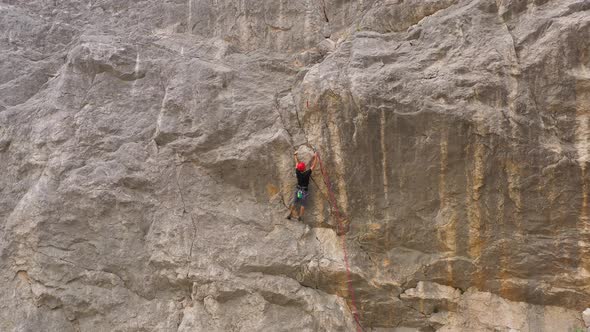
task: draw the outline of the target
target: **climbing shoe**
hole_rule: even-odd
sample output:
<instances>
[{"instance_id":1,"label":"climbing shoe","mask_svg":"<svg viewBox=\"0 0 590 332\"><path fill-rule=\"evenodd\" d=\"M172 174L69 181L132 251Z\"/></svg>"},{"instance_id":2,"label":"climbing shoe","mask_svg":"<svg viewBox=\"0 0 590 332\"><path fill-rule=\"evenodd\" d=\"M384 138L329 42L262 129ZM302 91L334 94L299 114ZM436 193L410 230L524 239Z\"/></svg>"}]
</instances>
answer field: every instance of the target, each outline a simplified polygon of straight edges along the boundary
<instances>
[{"instance_id":1,"label":"climbing shoe","mask_svg":"<svg viewBox=\"0 0 590 332\"><path fill-rule=\"evenodd\" d=\"M298 217L298 221L301 222L303 222L303 217L299 216L301 217Z\"/></svg>"}]
</instances>

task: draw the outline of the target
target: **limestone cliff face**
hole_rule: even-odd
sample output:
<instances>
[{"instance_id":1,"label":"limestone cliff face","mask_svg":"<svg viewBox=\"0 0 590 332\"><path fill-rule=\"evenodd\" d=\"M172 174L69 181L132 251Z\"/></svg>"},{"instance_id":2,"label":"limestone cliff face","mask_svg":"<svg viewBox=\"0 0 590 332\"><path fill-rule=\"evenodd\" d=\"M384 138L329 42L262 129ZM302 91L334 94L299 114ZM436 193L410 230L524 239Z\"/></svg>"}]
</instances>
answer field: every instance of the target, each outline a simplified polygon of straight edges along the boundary
<instances>
[{"instance_id":1,"label":"limestone cliff face","mask_svg":"<svg viewBox=\"0 0 590 332\"><path fill-rule=\"evenodd\" d=\"M358 328L350 309L356 304L364 331L573 331L587 328L581 313L590 305L590 0L326 0L318 1L252 0L92 0L86 1L0 0L0 201L0 331L353 331ZM339 238L320 172L316 172L304 224L283 219L294 182L292 153L296 148L309 158L311 145L319 150L350 232ZM355 300L348 288L342 241L347 249Z\"/></svg>"}]
</instances>

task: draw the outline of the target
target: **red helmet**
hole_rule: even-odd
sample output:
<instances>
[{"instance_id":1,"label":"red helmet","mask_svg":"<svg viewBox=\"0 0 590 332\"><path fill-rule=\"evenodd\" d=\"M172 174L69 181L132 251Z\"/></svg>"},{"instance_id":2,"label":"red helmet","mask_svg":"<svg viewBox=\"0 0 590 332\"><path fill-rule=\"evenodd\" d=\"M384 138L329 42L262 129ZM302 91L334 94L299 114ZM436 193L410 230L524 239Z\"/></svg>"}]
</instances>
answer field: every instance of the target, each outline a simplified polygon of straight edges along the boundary
<instances>
[{"instance_id":1,"label":"red helmet","mask_svg":"<svg viewBox=\"0 0 590 332\"><path fill-rule=\"evenodd\" d=\"M300 172L304 172L306 168L306 167L305 163L301 162L299 162L296 167L296 169L300 171Z\"/></svg>"}]
</instances>

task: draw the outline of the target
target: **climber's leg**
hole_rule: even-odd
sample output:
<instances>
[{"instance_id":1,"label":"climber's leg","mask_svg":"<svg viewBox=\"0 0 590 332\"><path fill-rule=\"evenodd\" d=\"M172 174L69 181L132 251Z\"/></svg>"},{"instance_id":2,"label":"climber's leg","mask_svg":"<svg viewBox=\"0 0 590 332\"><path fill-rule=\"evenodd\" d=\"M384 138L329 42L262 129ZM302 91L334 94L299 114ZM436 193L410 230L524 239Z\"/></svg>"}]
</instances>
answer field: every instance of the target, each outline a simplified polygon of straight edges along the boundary
<instances>
[{"instance_id":1,"label":"climber's leg","mask_svg":"<svg viewBox=\"0 0 590 332\"><path fill-rule=\"evenodd\" d=\"M297 206L301 204L300 200L298 197L297 192L297 188L294 193L294 195L289 208L289 214L287 217L287 219L291 219L292 217L296 217L296 212Z\"/></svg>"},{"instance_id":2,"label":"climber's leg","mask_svg":"<svg viewBox=\"0 0 590 332\"><path fill-rule=\"evenodd\" d=\"M308 192L304 190L303 190L302 194L303 194L301 198L299 199L300 207L299 217L298 219L299 221L303 221L303 217L306 204L308 196Z\"/></svg>"},{"instance_id":3,"label":"climber's leg","mask_svg":"<svg viewBox=\"0 0 590 332\"><path fill-rule=\"evenodd\" d=\"M304 209L305 209L304 205L301 205L300 210L299 216L298 220L301 221L303 221Z\"/></svg>"},{"instance_id":4,"label":"climber's leg","mask_svg":"<svg viewBox=\"0 0 590 332\"><path fill-rule=\"evenodd\" d=\"M287 217L287 219L291 219L294 215L296 208L295 204L291 204L291 206L289 208L289 213Z\"/></svg>"}]
</instances>

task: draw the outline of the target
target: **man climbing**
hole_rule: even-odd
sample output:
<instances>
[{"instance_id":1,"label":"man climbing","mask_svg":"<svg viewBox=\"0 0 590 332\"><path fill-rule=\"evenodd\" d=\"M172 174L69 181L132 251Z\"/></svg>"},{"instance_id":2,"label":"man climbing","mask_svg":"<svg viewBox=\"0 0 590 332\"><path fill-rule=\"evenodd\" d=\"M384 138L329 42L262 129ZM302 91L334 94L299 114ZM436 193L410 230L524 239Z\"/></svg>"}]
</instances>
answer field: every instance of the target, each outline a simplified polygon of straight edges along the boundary
<instances>
[{"instance_id":1,"label":"man climbing","mask_svg":"<svg viewBox=\"0 0 590 332\"><path fill-rule=\"evenodd\" d=\"M317 152L314 154L311 165L310 169L306 170L306 164L300 161L298 157L298 152L294 152L294 156L296 163L296 167L297 185L293 202L289 208L289 214L287 219L291 219L295 211L297 205L301 206L300 207L298 218L299 221L303 221L303 216L308 195L308 191L310 178L312 172L316 166L317 160Z\"/></svg>"}]
</instances>

